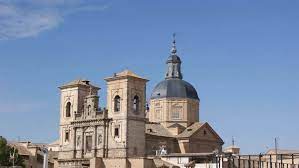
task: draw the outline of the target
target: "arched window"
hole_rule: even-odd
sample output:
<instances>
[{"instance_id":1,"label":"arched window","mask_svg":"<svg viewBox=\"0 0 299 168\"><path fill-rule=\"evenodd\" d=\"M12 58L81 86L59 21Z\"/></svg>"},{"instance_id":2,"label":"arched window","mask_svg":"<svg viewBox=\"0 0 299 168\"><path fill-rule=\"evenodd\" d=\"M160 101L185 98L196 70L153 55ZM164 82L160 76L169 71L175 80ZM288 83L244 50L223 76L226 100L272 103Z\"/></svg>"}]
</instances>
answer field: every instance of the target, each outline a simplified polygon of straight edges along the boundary
<instances>
[{"instance_id":1,"label":"arched window","mask_svg":"<svg viewBox=\"0 0 299 168\"><path fill-rule=\"evenodd\" d=\"M71 104L69 101L66 105L66 117L70 117L71 115Z\"/></svg>"},{"instance_id":2,"label":"arched window","mask_svg":"<svg viewBox=\"0 0 299 168\"><path fill-rule=\"evenodd\" d=\"M119 112L120 110L120 96L116 95L114 99L114 112Z\"/></svg>"},{"instance_id":3,"label":"arched window","mask_svg":"<svg viewBox=\"0 0 299 168\"><path fill-rule=\"evenodd\" d=\"M136 94L136 96L134 96L133 103L133 109L134 113L138 113L139 111L139 98Z\"/></svg>"},{"instance_id":4,"label":"arched window","mask_svg":"<svg viewBox=\"0 0 299 168\"><path fill-rule=\"evenodd\" d=\"M69 132L65 132L65 142L68 142L69 140Z\"/></svg>"},{"instance_id":5,"label":"arched window","mask_svg":"<svg viewBox=\"0 0 299 168\"><path fill-rule=\"evenodd\" d=\"M87 114L89 116L91 112L91 105L88 105Z\"/></svg>"}]
</instances>

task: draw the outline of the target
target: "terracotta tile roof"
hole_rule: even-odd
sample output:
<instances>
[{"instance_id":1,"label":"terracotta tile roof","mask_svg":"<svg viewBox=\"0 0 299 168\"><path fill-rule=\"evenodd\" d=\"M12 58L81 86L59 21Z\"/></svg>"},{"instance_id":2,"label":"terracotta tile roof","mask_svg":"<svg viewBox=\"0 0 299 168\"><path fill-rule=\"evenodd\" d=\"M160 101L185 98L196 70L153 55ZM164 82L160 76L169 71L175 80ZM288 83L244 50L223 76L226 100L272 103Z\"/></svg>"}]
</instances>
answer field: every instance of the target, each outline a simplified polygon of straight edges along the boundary
<instances>
[{"instance_id":1,"label":"terracotta tile roof","mask_svg":"<svg viewBox=\"0 0 299 168\"><path fill-rule=\"evenodd\" d=\"M59 87L60 88L64 88L74 86L78 86L78 85L82 86L91 87L89 86L96 88L100 89L99 88L93 85L91 85L89 80L81 79L76 79L78 80L74 80Z\"/></svg>"},{"instance_id":2,"label":"terracotta tile roof","mask_svg":"<svg viewBox=\"0 0 299 168\"><path fill-rule=\"evenodd\" d=\"M220 143L224 144L223 140L221 138L213 129L207 122L203 123L196 122L194 123L190 126L185 129L182 133L176 136L176 138L188 138L195 134L199 130L203 128L205 128L209 130L215 137Z\"/></svg>"},{"instance_id":3,"label":"terracotta tile roof","mask_svg":"<svg viewBox=\"0 0 299 168\"><path fill-rule=\"evenodd\" d=\"M114 75L110 77L105 78L106 81L108 81L120 78L127 77L132 77L147 81L148 81L148 80L139 76L133 72L127 69L123 71L118 73L114 73Z\"/></svg>"},{"instance_id":4,"label":"terracotta tile roof","mask_svg":"<svg viewBox=\"0 0 299 168\"><path fill-rule=\"evenodd\" d=\"M197 129L198 131L204 124L197 122L194 123L190 126L185 129L181 134L180 134L176 136L180 138L183 137L188 137L192 136L196 131L197 133Z\"/></svg>"},{"instance_id":5,"label":"terracotta tile roof","mask_svg":"<svg viewBox=\"0 0 299 168\"><path fill-rule=\"evenodd\" d=\"M158 123L147 123L146 126L146 134L157 136L170 137L174 137L165 127Z\"/></svg>"},{"instance_id":6,"label":"terracotta tile roof","mask_svg":"<svg viewBox=\"0 0 299 168\"><path fill-rule=\"evenodd\" d=\"M47 145L50 146L54 146L59 145L59 139L58 139L53 142Z\"/></svg>"},{"instance_id":7,"label":"terracotta tile roof","mask_svg":"<svg viewBox=\"0 0 299 168\"><path fill-rule=\"evenodd\" d=\"M8 145L12 147L17 149L19 154L25 156L30 156L31 154L31 152L24 146L20 144L14 143L8 143Z\"/></svg>"},{"instance_id":8,"label":"terracotta tile roof","mask_svg":"<svg viewBox=\"0 0 299 168\"><path fill-rule=\"evenodd\" d=\"M134 77L141 78L141 77L129 70L124 70L124 71L117 73L116 76L130 76Z\"/></svg>"}]
</instances>

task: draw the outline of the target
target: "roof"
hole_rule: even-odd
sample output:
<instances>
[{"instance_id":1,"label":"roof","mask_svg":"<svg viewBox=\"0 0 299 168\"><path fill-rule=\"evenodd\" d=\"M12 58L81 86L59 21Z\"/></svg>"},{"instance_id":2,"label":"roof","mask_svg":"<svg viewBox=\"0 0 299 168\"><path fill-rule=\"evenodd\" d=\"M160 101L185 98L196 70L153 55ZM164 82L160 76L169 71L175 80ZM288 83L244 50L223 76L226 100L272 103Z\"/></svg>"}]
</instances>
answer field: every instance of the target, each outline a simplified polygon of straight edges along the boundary
<instances>
[{"instance_id":1,"label":"roof","mask_svg":"<svg viewBox=\"0 0 299 168\"><path fill-rule=\"evenodd\" d=\"M166 128L159 123L146 123L146 134L151 135L157 136L168 137L174 137Z\"/></svg>"},{"instance_id":2,"label":"roof","mask_svg":"<svg viewBox=\"0 0 299 168\"><path fill-rule=\"evenodd\" d=\"M74 80L59 87L61 89L72 87L83 86L88 87L92 87L98 89L99 89L101 88L91 85L89 80L81 79L77 79L75 80Z\"/></svg>"},{"instance_id":3,"label":"roof","mask_svg":"<svg viewBox=\"0 0 299 168\"><path fill-rule=\"evenodd\" d=\"M115 74L111 77L109 77L105 78L106 81L110 81L116 79L127 77L131 77L143 80L148 81L147 79L143 78L131 71L127 69L123 71L118 73L113 73Z\"/></svg>"},{"instance_id":4,"label":"roof","mask_svg":"<svg viewBox=\"0 0 299 168\"><path fill-rule=\"evenodd\" d=\"M8 143L8 145L12 147L17 149L18 150L18 154L25 156L30 156L31 154L29 150L24 146L20 144L16 143Z\"/></svg>"},{"instance_id":5,"label":"roof","mask_svg":"<svg viewBox=\"0 0 299 168\"><path fill-rule=\"evenodd\" d=\"M277 149L277 154L286 154L299 153L299 150L293 150L281 149ZM274 149L270 149L265 153L270 154L275 154L276 152L276 150Z\"/></svg>"},{"instance_id":6,"label":"roof","mask_svg":"<svg viewBox=\"0 0 299 168\"><path fill-rule=\"evenodd\" d=\"M181 134L177 135L177 137L189 137L191 136L201 128L204 124L197 122L194 123L190 126L185 129Z\"/></svg>"},{"instance_id":7,"label":"roof","mask_svg":"<svg viewBox=\"0 0 299 168\"><path fill-rule=\"evenodd\" d=\"M201 129L205 128L209 130L221 143L224 143L220 136L219 136L207 122L203 123L196 122L194 123L188 127L180 134L175 137L180 138L188 138L192 136Z\"/></svg>"},{"instance_id":8,"label":"roof","mask_svg":"<svg viewBox=\"0 0 299 168\"><path fill-rule=\"evenodd\" d=\"M212 156L215 154L212 152L210 153L172 153L164 155L161 155L161 157L192 157L201 156L203 157L208 156Z\"/></svg>"},{"instance_id":9,"label":"roof","mask_svg":"<svg viewBox=\"0 0 299 168\"><path fill-rule=\"evenodd\" d=\"M174 135L169 132L164 126L159 123L154 123L150 122L152 123L146 123L146 134L156 136L166 137L173 138L179 138L177 139L185 138L189 138L192 136L201 129L203 128L207 128L219 141L223 143L223 141L221 138L212 128L207 122L203 123L196 122L191 125L188 127L181 133L177 135Z\"/></svg>"},{"instance_id":10,"label":"roof","mask_svg":"<svg viewBox=\"0 0 299 168\"><path fill-rule=\"evenodd\" d=\"M47 145L50 146L54 146L59 145L59 139L58 139L53 142Z\"/></svg>"},{"instance_id":11,"label":"roof","mask_svg":"<svg viewBox=\"0 0 299 168\"><path fill-rule=\"evenodd\" d=\"M189 83L181 79L173 78L169 78L171 79L166 79L157 84L154 89L151 95L151 99L162 98L187 98L200 100L199 99L196 89Z\"/></svg>"},{"instance_id":12,"label":"roof","mask_svg":"<svg viewBox=\"0 0 299 168\"><path fill-rule=\"evenodd\" d=\"M241 148L235 145L230 145L232 146L228 146L223 150L233 149L237 149Z\"/></svg>"},{"instance_id":13,"label":"roof","mask_svg":"<svg viewBox=\"0 0 299 168\"><path fill-rule=\"evenodd\" d=\"M177 166L169 162L163 160L159 158L154 158L153 161L155 165L155 167L160 168L179 168L179 166Z\"/></svg>"},{"instance_id":14,"label":"roof","mask_svg":"<svg viewBox=\"0 0 299 168\"><path fill-rule=\"evenodd\" d=\"M130 76L138 78L143 78L139 76L131 71L127 69L128 70L125 70L116 74L116 76Z\"/></svg>"}]
</instances>

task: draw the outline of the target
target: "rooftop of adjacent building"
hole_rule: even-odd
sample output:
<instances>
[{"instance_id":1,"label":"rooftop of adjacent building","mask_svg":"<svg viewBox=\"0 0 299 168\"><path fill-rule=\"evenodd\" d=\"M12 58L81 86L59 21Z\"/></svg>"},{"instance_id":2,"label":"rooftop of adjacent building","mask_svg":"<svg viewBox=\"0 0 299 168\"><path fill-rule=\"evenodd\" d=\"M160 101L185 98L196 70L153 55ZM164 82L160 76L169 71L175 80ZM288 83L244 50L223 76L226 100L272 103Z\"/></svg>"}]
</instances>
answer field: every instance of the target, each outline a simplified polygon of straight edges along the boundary
<instances>
[{"instance_id":1,"label":"rooftop of adjacent building","mask_svg":"<svg viewBox=\"0 0 299 168\"><path fill-rule=\"evenodd\" d=\"M150 123L146 123L146 131L145 129L146 134L156 136L166 137L173 138L187 138L193 136L195 133L204 128L208 128L217 138L222 143L224 143L220 136L217 134L207 122L202 123L198 122L196 122L191 125L183 130L180 134L176 135L174 135L167 130L162 124L153 122L148 122Z\"/></svg>"},{"instance_id":2,"label":"rooftop of adjacent building","mask_svg":"<svg viewBox=\"0 0 299 168\"><path fill-rule=\"evenodd\" d=\"M49 145L45 143L33 143L29 141L21 141L17 142L11 141L8 142L8 145L16 149L17 149L19 155L23 156L32 157L37 157L35 156L43 157L43 149L48 147L49 146L56 144L58 141L58 140L53 143L49 144ZM58 154L58 152L56 151L48 151L48 153L49 163L53 163L55 158L57 158Z\"/></svg>"},{"instance_id":3,"label":"rooftop of adjacent building","mask_svg":"<svg viewBox=\"0 0 299 168\"><path fill-rule=\"evenodd\" d=\"M277 151L277 154L290 154L294 153L299 154L299 150L295 150L283 149L276 149L278 150L274 149L270 149L265 153L268 154L276 154Z\"/></svg>"}]
</instances>

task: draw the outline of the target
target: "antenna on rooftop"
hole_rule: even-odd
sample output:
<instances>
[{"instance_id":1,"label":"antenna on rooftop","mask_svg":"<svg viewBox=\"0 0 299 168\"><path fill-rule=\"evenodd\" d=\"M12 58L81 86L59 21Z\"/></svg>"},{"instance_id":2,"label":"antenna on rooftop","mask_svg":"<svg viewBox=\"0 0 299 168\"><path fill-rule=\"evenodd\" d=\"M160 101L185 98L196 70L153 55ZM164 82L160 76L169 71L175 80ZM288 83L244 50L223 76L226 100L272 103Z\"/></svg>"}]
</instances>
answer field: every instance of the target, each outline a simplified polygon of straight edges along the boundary
<instances>
[{"instance_id":1,"label":"antenna on rooftop","mask_svg":"<svg viewBox=\"0 0 299 168\"><path fill-rule=\"evenodd\" d=\"M276 137L274 138L275 144L275 150L276 158L275 156L276 159L276 163L277 161L278 147L278 137Z\"/></svg>"},{"instance_id":2,"label":"antenna on rooftop","mask_svg":"<svg viewBox=\"0 0 299 168\"><path fill-rule=\"evenodd\" d=\"M235 146L235 140L233 136L232 137L232 146Z\"/></svg>"}]
</instances>

